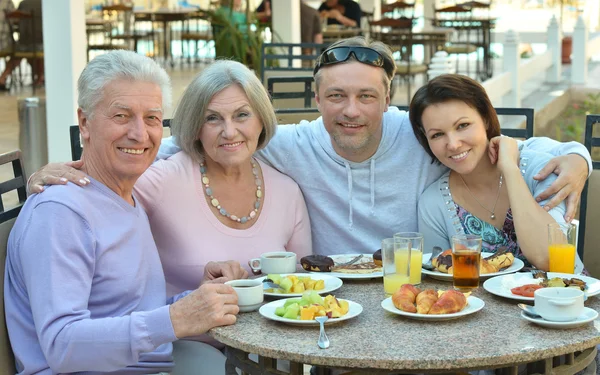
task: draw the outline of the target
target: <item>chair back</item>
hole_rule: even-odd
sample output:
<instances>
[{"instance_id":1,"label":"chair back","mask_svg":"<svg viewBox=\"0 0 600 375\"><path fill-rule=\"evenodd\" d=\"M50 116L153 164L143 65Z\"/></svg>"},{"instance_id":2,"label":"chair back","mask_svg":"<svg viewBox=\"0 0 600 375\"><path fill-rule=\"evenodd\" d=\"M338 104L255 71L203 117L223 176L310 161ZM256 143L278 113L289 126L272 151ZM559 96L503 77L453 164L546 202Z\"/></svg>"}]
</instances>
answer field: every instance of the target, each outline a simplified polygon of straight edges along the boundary
<instances>
[{"instance_id":1,"label":"chair back","mask_svg":"<svg viewBox=\"0 0 600 375\"><path fill-rule=\"evenodd\" d=\"M316 61L323 51L327 48L328 44L304 43L263 43L261 47L261 80L266 87L267 83L267 77L272 76L295 75L312 76L312 72L314 68ZM300 60L300 64L296 63Z\"/></svg>"},{"instance_id":2,"label":"chair back","mask_svg":"<svg viewBox=\"0 0 600 375\"><path fill-rule=\"evenodd\" d=\"M598 227L600 224L600 210L597 209L593 211L587 209L600 206L600 195L600 115L587 115L586 120L584 144L592 156L592 161L593 170L591 175L585 185L581 199L579 217L578 246L577 251L589 272L597 277L600 276L600 256L596 250L586 252L584 260L585 242L595 244L600 243L600 235L595 231L590 231L586 234L586 228L588 221L595 224L590 227Z\"/></svg>"},{"instance_id":3,"label":"chair back","mask_svg":"<svg viewBox=\"0 0 600 375\"><path fill-rule=\"evenodd\" d=\"M267 77L267 89L276 108L298 108L302 107L307 108L315 107L314 99L315 95L313 85L314 87L314 80L312 76L292 76L288 77ZM300 103L299 99L303 100ZM301 105L296 105L301 103Z\"/></svg>"},{"instance_id":4,"label":"chair back","mask_svg":"<svg viewBox=\"0 0 600 375\"><path fill-rule=\"evenodd\" d=\"M4 205L0 205L0 272L0 290L3 294L4 288L4 277L8 238L17 217L26 198L25 189L26 181L23 172L23 163L21 157L21 152L17 150L12 152L0 155L0 165L11 163L13 168L14 178L0 183L0 204L3 194L17 189L19 201L16 206L4 211ZM2 316L0 327L0 374L15 374L16 370L14 357L9 340L4 313L4 300L3 295L0 299L0 313Z\"/></svg>"}]
</instances>

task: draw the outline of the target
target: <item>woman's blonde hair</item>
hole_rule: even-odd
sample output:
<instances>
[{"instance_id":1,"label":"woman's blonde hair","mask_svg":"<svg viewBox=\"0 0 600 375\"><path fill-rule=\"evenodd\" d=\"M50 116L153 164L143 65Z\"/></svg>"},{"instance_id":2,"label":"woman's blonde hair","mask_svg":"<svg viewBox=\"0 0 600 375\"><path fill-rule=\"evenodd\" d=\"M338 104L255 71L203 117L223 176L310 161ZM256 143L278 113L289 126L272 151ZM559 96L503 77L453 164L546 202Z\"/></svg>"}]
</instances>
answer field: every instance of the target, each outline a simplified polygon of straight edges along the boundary
<instances>
[{"instance_id":1,"label":"woman's blonde hair","mask_svg":"<svg viewBox=\"0 0 600 375\"><path fill-rule=\"evenodd\" d=\"M205 113L210 102L214 96L223 90L233 85L238 85L245 93L253 110L257 115L263 126L258 142L257 149L265 147L275 133L277 125L277 119L267 92L255 74L241 63L229 60L220 60L214 62L197 76L185 90L171 120L172 135L176 137L180 147L199 163L204 160L204 150L201 143L198 139L201 129L204 124Z\"/></svg>"}]
</instances>

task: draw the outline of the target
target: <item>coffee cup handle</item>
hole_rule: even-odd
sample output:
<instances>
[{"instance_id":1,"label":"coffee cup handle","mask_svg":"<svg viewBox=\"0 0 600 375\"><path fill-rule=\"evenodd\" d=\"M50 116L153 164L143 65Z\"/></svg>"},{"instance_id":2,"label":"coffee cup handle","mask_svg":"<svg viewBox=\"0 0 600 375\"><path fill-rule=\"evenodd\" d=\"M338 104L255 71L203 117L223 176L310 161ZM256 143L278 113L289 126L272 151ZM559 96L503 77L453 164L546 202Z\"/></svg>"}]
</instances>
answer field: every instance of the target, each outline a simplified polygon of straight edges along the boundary
<instances>
[{"instance_id":1,"label":"coffee cup handle","mask_svg":"<svg viewBox=\"0 0 600 375\"><path fill-rule=\"evenodd\" d=\"M574 302L572 301L565 301L553 300L549 300L549 303L558 306L568 306L572 304Z\"/></svg>"},{"instance_id":2,"label":"coffee cup handle","mask_svg":"<svg viewBox=\"0 0 600 375\"><path fill-rule=\"evenodd\" d=\"M249 265L253 272L255 273L259 273L261 270L261 259L259 258L254 258L249 261Z\"/></svg>"}]
</instances>

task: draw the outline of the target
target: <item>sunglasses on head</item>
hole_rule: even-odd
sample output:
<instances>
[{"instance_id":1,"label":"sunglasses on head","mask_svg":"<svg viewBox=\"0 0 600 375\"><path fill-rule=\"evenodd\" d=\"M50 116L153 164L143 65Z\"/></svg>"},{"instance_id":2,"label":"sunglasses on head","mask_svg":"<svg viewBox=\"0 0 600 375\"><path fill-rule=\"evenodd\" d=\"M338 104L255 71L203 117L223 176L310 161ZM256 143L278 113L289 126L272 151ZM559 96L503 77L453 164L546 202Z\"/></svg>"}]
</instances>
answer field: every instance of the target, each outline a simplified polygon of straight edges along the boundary
<instances>
[{"instance_id":1,"label":"sunglasses on head","mask_svg":"<svg viewBox=\"0 0 600 375\"><path fill-rule=\"evenodd\" d=\"M335 47L325 51L319 56L313 74L316 74L321 67L347 61L352 54L357 61L365 64L383 68L389 77L393 71L393 67L392 63L386 60L380 53L373 49L366 47L347 47L341 46L339 47Z\"/></svg>"}]
</instances>

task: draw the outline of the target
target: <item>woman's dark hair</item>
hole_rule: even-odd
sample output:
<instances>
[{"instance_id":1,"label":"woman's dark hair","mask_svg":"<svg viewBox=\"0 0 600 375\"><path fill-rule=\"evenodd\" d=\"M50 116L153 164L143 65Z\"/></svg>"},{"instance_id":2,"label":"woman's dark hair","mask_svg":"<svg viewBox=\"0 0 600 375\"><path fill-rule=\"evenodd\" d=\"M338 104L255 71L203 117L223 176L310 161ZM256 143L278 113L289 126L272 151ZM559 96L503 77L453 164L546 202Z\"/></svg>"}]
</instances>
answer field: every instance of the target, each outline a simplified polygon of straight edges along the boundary
<instances>
[{"instance_id":1,"label":"woman's dark hair","mask_svg":"<svg viewBox=\"0 0 600 375\"><path fill-rule=\"evenodd\" d=\"M441 163L434 155L429 146L422 121L422 116L425 109L432 105L447 102L453 100L461 101L477 111L483 120L486 127L487 138L490 139L501 134L499 121L495 110L484 88L476 81L466 76L457 74L447 74L436 77L420 88L418 90L412 98L409 109L409 117L415 136L421 145L432 158L432 162Z\"/></svg>"}]
</instances>

